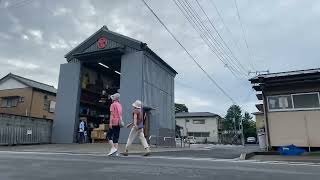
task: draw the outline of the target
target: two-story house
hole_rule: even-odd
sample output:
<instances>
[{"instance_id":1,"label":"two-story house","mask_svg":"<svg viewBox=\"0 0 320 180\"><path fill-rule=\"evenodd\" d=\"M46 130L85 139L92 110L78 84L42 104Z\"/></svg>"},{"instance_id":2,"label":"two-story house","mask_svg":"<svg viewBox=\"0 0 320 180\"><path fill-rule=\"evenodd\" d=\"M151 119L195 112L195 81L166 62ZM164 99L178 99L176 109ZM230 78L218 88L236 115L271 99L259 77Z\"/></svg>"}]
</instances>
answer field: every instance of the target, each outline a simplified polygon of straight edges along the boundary
<instances>
[{"instance_id":1,"label":"two-story house","mask_svg":"<svg viewBox=\"0 0 320 180\"><path fill-rule=\"evenodd\" d=\"M200 142L205 142L218 143L219 141L219 122L222 118L218 115L213 113L207 112L181 112L183 113L178 113L175 115L176 123L177 126L181 127L181 135L185 137L190 136L191 136L195 137L196 141L202 143Z\"/></svg>"},{"instance_id":2,"label":"two-story house","mask_svg":"<svg viewBox=\"0 0 320 180\"><path fill-rule=\"evenodd\" d=\"M55 106L56 94L57 90L52 86L38 82L16 75L10 73L4 77L0 81L0 113L10 114L17 115L33 117L49 119L53 119Z\"/></svg>"}]
</instances>

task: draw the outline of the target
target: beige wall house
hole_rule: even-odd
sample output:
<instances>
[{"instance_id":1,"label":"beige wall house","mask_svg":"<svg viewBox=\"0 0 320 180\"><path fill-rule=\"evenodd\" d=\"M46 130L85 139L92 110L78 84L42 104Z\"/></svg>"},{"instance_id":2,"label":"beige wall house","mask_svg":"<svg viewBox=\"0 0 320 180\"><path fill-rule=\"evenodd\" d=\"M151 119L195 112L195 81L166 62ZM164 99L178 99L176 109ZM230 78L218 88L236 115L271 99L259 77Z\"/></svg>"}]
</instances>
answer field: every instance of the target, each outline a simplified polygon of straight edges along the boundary
<instances>
[{"instance_id":1,"label":"beige wall house","mask_svg":"<svg viewBox=\"0 0 320 180\"><path fill-rule=\"evenodd\" d=\"M175 116L176 121L176 125L177 125L182 128L181 131L181 135L186 137L187 136L194 136L197 142L205 142L206 138L208 142L212 142L216 143L219 142L219 122L221 118L220 116L212 113L206 112L185 112L181 113L177 113Z\"/></svg>"},{"instance_id":2,"label":"beige wall house","mask_svg":"<svg viewBox=\"0 0 320 180\"><path fill-rule=\"evenodd\" d=\"M320 88L320 69L312 69L308 70L304 70L267 74L260 75L254 78L250 79L254 89L258 92L257 96L261 103L256 105L260 113L256 113L257 124L257 128L266 132L267 136L266 140L269 148L293 144L302 147L320 147L320 100L319 96Z\"/></svg>"},{"instance_id":3,"label":"beige wall house","mask_svg":"<svg viewBox=\"0 0 320 180\"><path fill-rule=\"evenodd\" d=\"M52 86L21 77L10 73L6 76L0 79L0 113L12 114L17 115L27 116L40 118L53 119L55 106L56 93L56 89Z\"/></svg>"}]
</instances>

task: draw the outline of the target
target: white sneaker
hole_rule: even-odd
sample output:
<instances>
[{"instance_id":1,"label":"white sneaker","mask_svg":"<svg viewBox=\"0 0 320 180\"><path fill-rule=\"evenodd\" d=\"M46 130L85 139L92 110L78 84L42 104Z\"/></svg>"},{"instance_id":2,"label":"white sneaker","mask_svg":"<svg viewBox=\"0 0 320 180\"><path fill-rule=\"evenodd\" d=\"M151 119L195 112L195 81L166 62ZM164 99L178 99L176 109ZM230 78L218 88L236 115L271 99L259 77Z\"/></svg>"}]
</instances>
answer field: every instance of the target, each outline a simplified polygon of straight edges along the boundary
<instances>
[{"instance_id":1,"label":"white sneaker","mask_svg":"<svg viewBox=\"0 0 320 180\"><path fill-rule=\"evenodd\" d=\"M115 148L111 148L110 153L109 151L108 156L110 156L116 153L117 151L117 149Z\"/></svg>"}]
</instances>

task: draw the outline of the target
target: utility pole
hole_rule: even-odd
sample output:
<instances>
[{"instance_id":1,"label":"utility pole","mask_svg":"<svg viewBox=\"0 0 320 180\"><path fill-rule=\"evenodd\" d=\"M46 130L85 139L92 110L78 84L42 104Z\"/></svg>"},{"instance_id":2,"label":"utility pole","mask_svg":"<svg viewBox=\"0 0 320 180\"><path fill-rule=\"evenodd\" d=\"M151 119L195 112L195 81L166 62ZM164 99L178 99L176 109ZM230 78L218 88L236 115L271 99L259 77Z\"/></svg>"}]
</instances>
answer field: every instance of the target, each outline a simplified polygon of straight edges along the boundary
<instances>
[{"instance_id":1,"label":"utility pole","mask_svg":"<svg viewBox=\"0 0 320 180\"><path fill-rule=\"evenodd\" d=\"M234 124L234 133L235 135L237 130L236 127L236 120L234 116L233 120Z\"/></svg>"},{"instance_id":2,"label":"utility pole","mask_svg":"<svg viewBox=\"0 0 320 180\"><path fill-rule=\"evenodd\" d=\"M244 132L243 120L241 117L241 135L242 145L245 146Z\"/></svg>"}]
</instances>

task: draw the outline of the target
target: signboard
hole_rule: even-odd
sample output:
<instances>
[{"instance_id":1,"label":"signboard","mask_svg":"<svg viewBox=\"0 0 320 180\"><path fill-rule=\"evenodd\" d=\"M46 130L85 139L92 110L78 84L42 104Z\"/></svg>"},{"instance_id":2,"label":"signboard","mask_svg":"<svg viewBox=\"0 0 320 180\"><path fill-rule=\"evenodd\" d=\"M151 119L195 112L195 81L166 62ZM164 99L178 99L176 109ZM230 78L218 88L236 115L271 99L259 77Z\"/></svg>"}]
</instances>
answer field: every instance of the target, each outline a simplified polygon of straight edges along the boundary
<instances>
[{"instance_id":1,"label":"signboard","mask_svg":"<svg viewBox=\"0 0 320 180\"><path fill-rule=\"evenodd\" d=\"M98 49L102 49L106 47L107 42L107 38L105 37L100 37L97 43L97 45Z\"/></svg>"},{"instance_id":2,"label":"signboard","mask_svg":"<svg viewBox=\"0 0 320 180\"><path fill-rule=\"evenodd\" d=\"M27 135L32 135L32 130L31 129L27 129Z\"/></svg>"}]
</instances>

